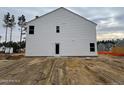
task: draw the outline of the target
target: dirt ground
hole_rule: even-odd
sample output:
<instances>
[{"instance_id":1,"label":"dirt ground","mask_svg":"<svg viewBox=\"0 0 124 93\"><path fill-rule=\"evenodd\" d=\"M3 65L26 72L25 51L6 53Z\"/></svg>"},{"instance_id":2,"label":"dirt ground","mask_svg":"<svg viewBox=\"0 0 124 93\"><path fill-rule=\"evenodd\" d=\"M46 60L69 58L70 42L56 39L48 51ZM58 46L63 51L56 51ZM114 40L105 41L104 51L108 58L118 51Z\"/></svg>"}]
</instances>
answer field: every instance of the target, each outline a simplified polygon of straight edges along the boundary
<instances>
[{"instance_id":1,"label":"dirt ground","mask_svg":"<svg viewBox=\"0 0 124 93\"><path fill-rule=\"evenodd\" d=\"M124 84L124 57L120 57L102 56L102 55L98 57L32 57L25 57L20 56L19 59L17 56L17 59L12 59L11 57L8 59L2 58L0 61L0 84L8 85L12 84L15 85L25 85L23 84L30 85L28 84L43 85L45 84L50 85L48 84L57 85L87 85L91 84L90 85L112 84L117 85Z\"/></svg>"}]
</instances>

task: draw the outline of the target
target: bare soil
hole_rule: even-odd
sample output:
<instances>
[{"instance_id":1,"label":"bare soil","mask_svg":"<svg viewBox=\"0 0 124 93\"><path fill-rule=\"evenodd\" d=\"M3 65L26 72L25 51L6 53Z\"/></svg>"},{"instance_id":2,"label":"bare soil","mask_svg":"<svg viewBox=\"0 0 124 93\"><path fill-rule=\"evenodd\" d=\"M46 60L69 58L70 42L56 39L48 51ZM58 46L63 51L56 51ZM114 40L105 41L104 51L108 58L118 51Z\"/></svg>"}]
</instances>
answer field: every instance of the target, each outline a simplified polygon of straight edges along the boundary
<instances>
[{"instance_id":1,"label":"bare soil","mask_svg":"<svg viewBox=\"0 0 124 93\"><path fill-rule=\"evenodd\" d=\"M98 57L26 57L19 55L18 56L20 57L12 57L14 56L9 57L9 59L4 58L0 60L0 84L17 85L28 85L32 84L39 85L64 85L98 85L105 84L110 85L108 84L115 85L123 85L124 83L124 57L120 57L104 56L103 55Z\"/></svg>"}]
</instances>

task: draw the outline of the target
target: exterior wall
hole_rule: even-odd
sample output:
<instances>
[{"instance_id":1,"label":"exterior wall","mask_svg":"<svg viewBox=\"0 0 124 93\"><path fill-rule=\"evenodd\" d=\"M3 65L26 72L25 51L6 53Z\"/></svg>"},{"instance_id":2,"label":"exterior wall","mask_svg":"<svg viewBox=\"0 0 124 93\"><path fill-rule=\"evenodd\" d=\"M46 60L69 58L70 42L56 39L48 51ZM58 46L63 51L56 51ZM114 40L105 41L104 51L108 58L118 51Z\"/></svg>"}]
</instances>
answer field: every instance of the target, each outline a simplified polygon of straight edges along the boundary
<instances>
[{"instance_id":1,"label":"exterior wall","mask_svg":"<svg viewBox=\"0 0 124 93\"><path fill-rule=\"evenodd\" d=\"M55 53L55 43L59 43L60 45L60 52L59 56L95 56L97 55L96 34L96 25L66 10L62 8L58 10L48 14L36 20L30 22L27 26L29 27L29 25L33 25L35 26L34 35L30 35L28 34L29 28L27 29L26 48L26 56L57 56ZM90 43L95 43L95 52L90 52ZM56 26L60 26L60 33L56 33Z\"/></svg>"}]
</instances>

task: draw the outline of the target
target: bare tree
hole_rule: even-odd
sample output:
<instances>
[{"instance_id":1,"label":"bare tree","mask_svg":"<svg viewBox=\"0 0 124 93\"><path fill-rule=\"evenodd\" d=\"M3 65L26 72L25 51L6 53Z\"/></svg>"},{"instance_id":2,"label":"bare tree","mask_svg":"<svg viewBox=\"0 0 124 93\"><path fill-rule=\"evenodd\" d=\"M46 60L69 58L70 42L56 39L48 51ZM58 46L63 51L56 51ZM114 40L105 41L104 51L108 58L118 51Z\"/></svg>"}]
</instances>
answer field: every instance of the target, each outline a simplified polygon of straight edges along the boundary
<instances>
[{"instance_id":1,"label":"bare tree","mask_svg":"<svg viewBox=\"0 0 124 93\"><path fill-rule=\"evenodd\" d=\"M10 54L10 50L12 41L12 33L13 27L14 27L16 23L15 24L15 19L14 15L12 15L9 20L8 27L10 27L11 31L10 29L10 44L9 52Z\"/></svg>"},{"instance_id":2,"label":"bare tree","mask_svg":"<svg viewBox=\"0 0 124 93\"><path fill-rule=\"evenodd\" d=\"M20 47L21 49L21 45L23 32L24 31L26 30L26 20L24 15L23 15L19 17L18 20L18 25L19 25L21 29L20 38Z\"/></svg>"},{"instance_id":3,"label":"bare tree","mask_svg":"<svg viewBox=\"0 0 124 93\"><path fill-rule=\"evenodd\" d=\"M9 12L5 15L4 16L4 20L3 18L4 24L3 26L6 28L5 39L5 45L7 41L7 33L9 25L10 13Z\"/></svg>"}]
</instances>

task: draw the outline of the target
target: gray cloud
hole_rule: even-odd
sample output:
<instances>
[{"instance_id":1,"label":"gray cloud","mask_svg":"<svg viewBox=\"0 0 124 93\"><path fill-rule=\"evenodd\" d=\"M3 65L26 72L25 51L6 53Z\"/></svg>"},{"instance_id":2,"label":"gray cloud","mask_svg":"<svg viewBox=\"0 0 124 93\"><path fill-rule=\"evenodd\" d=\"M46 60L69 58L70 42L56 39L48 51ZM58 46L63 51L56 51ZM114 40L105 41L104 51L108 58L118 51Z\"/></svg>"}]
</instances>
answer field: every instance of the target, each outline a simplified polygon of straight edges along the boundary
<instances>
[{"instance_id":1,"label":"gray cloud","mask_svg":"<svg viewBox=\"0 0 124 93\"><path fill-rule=\"evenodd\" d=\"M117 32L120 31L124 32L124 26L116 26L112 27L105 27L97 30L101 31L105 31L103 32L107 31L109 32L113 31Z\"/></svg>"},{"instance_id":2,"label":"gray cloud","mask_svg":"<svg viewBox=\"0 0 124 93\"><path fill-rule=\"evenodd\" d=\"M124 24L124 14L120 14L122 15L115 16L115 20L119 22L120 24Z\"/></svg>"}]
</instances>

